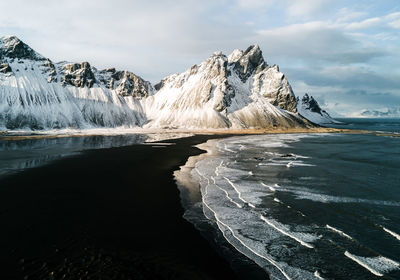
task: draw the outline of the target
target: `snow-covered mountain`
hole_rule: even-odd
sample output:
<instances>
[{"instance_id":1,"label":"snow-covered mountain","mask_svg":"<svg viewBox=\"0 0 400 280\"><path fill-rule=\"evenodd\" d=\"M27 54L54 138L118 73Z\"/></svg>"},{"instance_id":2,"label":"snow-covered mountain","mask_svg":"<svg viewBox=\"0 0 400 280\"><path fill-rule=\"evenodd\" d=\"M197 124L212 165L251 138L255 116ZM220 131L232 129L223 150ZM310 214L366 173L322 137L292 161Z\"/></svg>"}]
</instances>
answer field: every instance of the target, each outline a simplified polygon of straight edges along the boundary
<instances>
[{"instance_id":1,"label":"snow-covered mountain","mask_svg":"<svg viewBox=\"0 0 400 280\"><path fill-rule=\"evenodd\" d=\"M215 53L200 65L195 65L182 74L175 74L165 78L155 86L157 93L144 101L144 108L149 120L148 127L160 127L171 126L191 128L253 128L306 126L308 122L301 118L297 113L295 96L284 74L280 72L277 66L268 66L264 60L261 51L258 46L251 46L245 51L236 50L228 57L219 52Z\"/></svg>"},{"instance_id":2,"label":"snow-covered mountain","mask_svg":"<svg viewBox=\"0 0 400 280\"><path fill-rule=\"evenodd\" d=\"M293 91L284 74L280 72L278 66L270 66L266 63L258 46L252 46L244 51L236 50L228 57L220 53L215 53L200 65L194 65L184 73L171 75L153 87L150 83L128 71L118 71L113 68L98 70L87 62L77 63L60 62L55 63L39 54L15 36L0 37L0 129L10 129L27 128L34 129L108 127L122 126L126 127L175 128L260 128L283 127L308 127L313 125L301 116L308 117L303 112L299 116L298 109L310 110L297 105Z\"/></svg>"},{"instance_id":3,"label":"snow-covered mountain","mask_svg":"<svg viewBox=\"0 0 400 280\"><path fill-rule=\"evenodd\" d=\"M355 114L356 117L375 118L399 118L400 116L400 107L396 108L392 108L376 109L366 109L360 112Z\"/></svg>"},{"instance_id":4,"label":"snow-covered mountain","mask_svg":"<svg viewBox=\"0 0 400 280\"><path fill-rule=\"evenodd\" d=\"M326 111L321 109L317 101L311 96L310 97L307 93L302 97L301 101L298 96L297 99L297 109L299 113L300 114L305 118L309 120L314 123L322 125L329 124L342 123L332 118Z\"/></svg>"},{"instance_id":5,"label":"snow-covered mountain","mask_svg":"<svg viewBox=\"0 0 400 280\"><path fill-rule=\"evenodd\" d=\"M99 71L86 62L80 63L71 63L65 62L55 63L39 54L14 36L0 37L0 127L10 129L25 128L38 129L71 127L76 128L84 128L100 126L107 127L123 126L132 127L144 124L146 119L139 100L153 93L153 89L150 83L127 71L118 71L111 69Z\"/></svg>"}]
</instances>

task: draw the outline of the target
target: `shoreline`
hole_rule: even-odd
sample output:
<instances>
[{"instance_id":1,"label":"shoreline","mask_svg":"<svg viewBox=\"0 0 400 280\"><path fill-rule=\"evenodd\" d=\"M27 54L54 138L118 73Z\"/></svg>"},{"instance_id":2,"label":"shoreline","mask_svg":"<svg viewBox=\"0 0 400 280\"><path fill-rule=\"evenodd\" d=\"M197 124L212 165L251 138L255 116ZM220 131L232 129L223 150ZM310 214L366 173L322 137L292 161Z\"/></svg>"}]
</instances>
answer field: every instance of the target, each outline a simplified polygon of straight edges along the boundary
<instances>
[{"instance_id":1,"label":"shoreline","mask_svg":"<svg viewBox=\"0 0 400 280\"><path fill-rule=\"evenodd\" d=\"M14 140L13 141L34 139L53 138L83 137L98 136L111 136L124 135L145 134L149 136L154 136L157 138L153 141L161 141L170 139L174 139L196 135L247 135L270 134L283 134L306 133L343 133L366 134L377 134L376 132L360 130L347 129L323 127L316 127L312 128L298 128L276 129L134 129L122 129L116 128L115 130L111 129L98 129L78 130L67 133L63 130L57 131L4 131L0 132L0 141ZM167 137L158 137L164 135Z\"/></svg>"},{"instance_id":2,"label":"shoreline","mask_svg":"<svg viewBox=\"0 0 400 280\"><path fill-rule=\"evenodd\" d=\"M201 154L189 157L185 165L181 166L180 169L174 172L174 176L180 191L181 199L185 209L185 219L192 223L202 234L211 243L223 254L224 258L228 260L235 272L239 275L240 279L253 279L255 280L270 279L269 272L246 254L243 250L237 247L229 240L225 238L225 234L221 231L217 223L217 219L212 219L205 214L203 196L200 187L200 182L195 179L191 174L192 170L196 168L196 164L209 157L217 156L218 152L215 146L219 141L226 137L216 139L213 138L194 146L206 152ZM232 135L231 137L240 136L244 135ZM257 265L257 269L253 268Z\"/></svg>"},{"instance_id":3,"label":"shoreline","mask_svg":"<svg viewBox=\"0 0 400 280\"><path fill-rule=\"evenodd\" d=\"M87 151L37 167L24 170L15 174L0 178L0 213L4 230L0 234L0 244L3 249L0 258L3 268L3 275L9 279L28 277L27 279L44 279L51 276L56 279L65 274L73 278L90 275L95 278L100 273L114 279L127 279L131 277L148 277L144 279L164 279L173 276L173 279L238 279L227 261L221 257L193 226L182 217L184 213L176 183L173 178L173 172L186 163L189 157L205 153L194 146L213 138L222 138L229 135L197 135L195 136L165 141L165 146L138 145Z\"/></svg>"}]
</instances>

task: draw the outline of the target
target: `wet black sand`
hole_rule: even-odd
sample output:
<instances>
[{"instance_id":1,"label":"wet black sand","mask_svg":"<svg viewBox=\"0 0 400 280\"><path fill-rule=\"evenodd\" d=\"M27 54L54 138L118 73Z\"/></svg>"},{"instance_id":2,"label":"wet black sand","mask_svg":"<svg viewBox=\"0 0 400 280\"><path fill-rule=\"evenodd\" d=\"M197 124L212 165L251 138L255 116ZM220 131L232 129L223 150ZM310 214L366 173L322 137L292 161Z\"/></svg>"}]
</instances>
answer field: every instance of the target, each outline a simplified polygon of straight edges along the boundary
<instances>
[{"instance_id":1,"label":"wet black sand","mask_svg":"<svg viewBox=\"0 0 400 280\"><path fill-rule=\"evenodd\" d=\"M1 279L218 279L238 279L229 265L194 228L191 224L182 218L183 210L180 203L178 190L173 179L173 172L186 162L188 157L202 152L193 146L209 139L223 136L198 136L167 141L176 144L165 147L153 147L149 145L134 145L116 148L86 151L78 155L53 162L45 166L26 170L17 174L0 179L0 267ZM263 274L258 270L257 275Z\"/></svg>"}]
</instances>

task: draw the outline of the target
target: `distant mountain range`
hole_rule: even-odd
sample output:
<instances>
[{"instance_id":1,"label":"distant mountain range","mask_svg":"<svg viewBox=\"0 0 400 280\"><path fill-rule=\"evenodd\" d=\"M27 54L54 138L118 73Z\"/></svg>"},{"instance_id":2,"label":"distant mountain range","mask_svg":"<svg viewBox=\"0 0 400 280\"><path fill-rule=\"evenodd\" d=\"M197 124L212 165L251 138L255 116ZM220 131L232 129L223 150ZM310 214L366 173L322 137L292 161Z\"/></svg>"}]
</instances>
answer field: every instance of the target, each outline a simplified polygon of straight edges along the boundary
<instances>
[{"instance_id":1,"label":"distant mountain range","mask_svg":"<svg viewBox=\"0 0 400 280\"><path fill-rule=\"evenodd\" d=\"M154 86L149 82L129 71L122 71L111 68L99 70L86 62L79 63L61 62L56 63L38 53L14 36L0 37L0 129L17 129L21 128L38 129L113 127L178 128L197 129L232 128L236 129L286 127L311 127L315 123L324 124L335 122L326 112L321 109L315 99L307 95L300 100L296 98L284 74L280 72L278 66L271 66L266 63L258 46L251 46L244 51L235 50L228 57L217 51L199 65L193 65L185 73L170 75Z\"/></svg>"},{"instance_id":2,"label":"distant mountain range","mask_svg":"<svg viewBox=\"0 0 400 280\"><path fill-rule=\"evenodd\" d=\"M377 110L367 109L364 110L359 113L356 114L356 116L361 117L381 118L400 118L400 107L396 108L386 108Z\"/></svg>"}]
</instances>

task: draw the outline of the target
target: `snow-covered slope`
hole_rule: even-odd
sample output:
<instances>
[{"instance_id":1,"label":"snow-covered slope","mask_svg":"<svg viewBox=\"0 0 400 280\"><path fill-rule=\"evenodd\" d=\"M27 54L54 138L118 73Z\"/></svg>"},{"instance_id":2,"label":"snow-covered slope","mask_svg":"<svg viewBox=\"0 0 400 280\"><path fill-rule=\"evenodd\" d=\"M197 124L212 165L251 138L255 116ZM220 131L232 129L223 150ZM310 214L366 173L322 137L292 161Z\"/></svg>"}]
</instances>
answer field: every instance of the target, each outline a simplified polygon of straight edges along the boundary
<instances>
[{"instance_id":1,"label":"snow-covered slope","mask_svg":"<svg viewBox=\"0 0 400 280\"><path fill-rule=\"evenodd\" d=\"M111 69L99 71L85 62L80 64L63 62L56 64L37 53L17 38L13 36L0 38L0 128L7 129L29 128L34 129L67 128L65 127L84 128L101 126L106 127L124 126L131 127L144 124L146 118L138 99L152 94L153 90L150 83L144 81L130 72Z\"/></svg>"},{"instance_id":2,"label":"snow-covered slope","mask_svg":"<svg viewBox=\"0 0 400 280\"><path fill-rule=\"evenodd\" d=\"M277 66L269 67L263 58L261 51L258 46L251 46L245 51L236 50L228 57L219 52L215 53L200 65L195 65L182 74L175 74L167 77L154 87L158 90L154 95L142 101L143 106L149 121L147 127L217 128L257 128L306 126L310 124L297 114L296 99L290 86L284 74L280 72Z\"/></svg>"},{"instance_id":3,"label":"snow-covered slope","mask_svg":"<svg viewBox=\"0 0 400 280\"><path fill-rule=\"evenodd\" d=\"M72 128L115 127L186 128L204 129L215 128L236 128L306 127L313 125L297 113L298 107L292 89L285 76L277 66L270 66L266 63L258 46L251 46L246 51L236 50L228 57L220 53L216 53L199 65L194 65L184 73L171 75L153 87L150 83L128 71L118 71L112 68L99 71L87 62L77 63L60 62L55 63L39 54L14 36L0 37L0 129L18 129L22 128L37 129Z\"/></svg>"},{"instance_id":4,"label":"snow-covered slope","mask_svg":"<svg viewBox=\"0 0 400 280\"><path fill-rule=\"evenodd\" d=\"M301 115L312 122L318 124L322 125L327 124L335 124L342 123L334 119L324 110L322 110L316 100L311 96L310 96L306 93L300 101L298 97L297 99L297 109L300 115Z\"/></svg>"}]
</instances>

